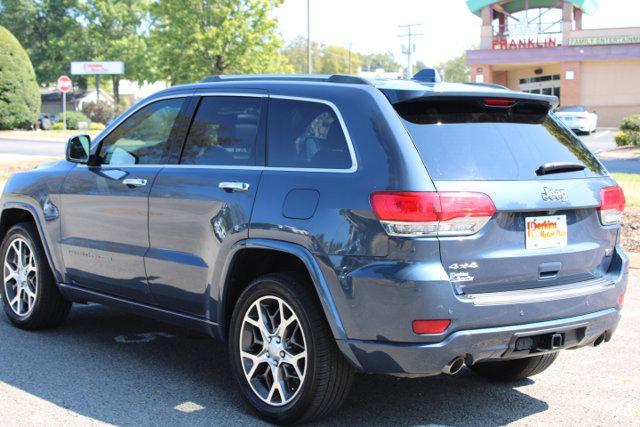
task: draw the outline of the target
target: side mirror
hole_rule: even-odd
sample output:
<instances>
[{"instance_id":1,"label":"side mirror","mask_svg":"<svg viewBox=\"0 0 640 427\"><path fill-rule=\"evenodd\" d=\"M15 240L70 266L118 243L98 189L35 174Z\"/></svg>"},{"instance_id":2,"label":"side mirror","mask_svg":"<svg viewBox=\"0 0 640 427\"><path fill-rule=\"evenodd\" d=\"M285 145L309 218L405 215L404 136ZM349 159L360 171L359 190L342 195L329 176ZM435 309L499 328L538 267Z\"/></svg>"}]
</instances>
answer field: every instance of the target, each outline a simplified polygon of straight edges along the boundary
<instances>
[{"instance_id":1,"label":"side mirror","mask_svg":"<svg viewBox=\"0 0 640 427\"><path fill-rule=\"evenodd\" d=\"M75 163L85 164L89 161L90 153L90 145L91 141L89 135L78 135L72 137L68 139L66 146L66 160Z\"/></svg>"}]
</instances>

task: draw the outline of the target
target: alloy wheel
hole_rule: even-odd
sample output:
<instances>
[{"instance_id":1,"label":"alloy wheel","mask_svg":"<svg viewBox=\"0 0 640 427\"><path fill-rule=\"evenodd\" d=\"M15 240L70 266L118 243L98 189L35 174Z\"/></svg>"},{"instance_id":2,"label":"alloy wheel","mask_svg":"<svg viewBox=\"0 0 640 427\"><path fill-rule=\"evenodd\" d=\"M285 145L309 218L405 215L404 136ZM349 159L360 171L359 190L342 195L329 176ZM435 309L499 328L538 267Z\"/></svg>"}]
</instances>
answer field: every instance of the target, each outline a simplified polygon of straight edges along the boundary
<instances>
[{"instance_id":1,"label":"alloy wheel","mask_svg":"<svg viewBox=\"0 0 640 427\"><path fill-rule=\"evenodd\" d=\"M266 296L255 301L245 313L242 323L239 342L241 363L245 377L256 396L268 404L274 406L282 406L292 401L300 391L304 382L307 366L307 348L304 333L299 319L289 305L281 298L274 296Z\"/></svg>"},{"instance_id":2,"label":"alloy wheel","mask_svg":"<svg viewBox=\"0 0 640 427\"><path fill-rule=\"evenodd\" d=\"M34 254L32 249L25 239L18 237L12 241L9 245L5 255L3 273L3 278L5 294L11 310L17 315L21 317L25 317L29 315L35 306L37 295L37 268Z\"/></svg>"}]
</instances>

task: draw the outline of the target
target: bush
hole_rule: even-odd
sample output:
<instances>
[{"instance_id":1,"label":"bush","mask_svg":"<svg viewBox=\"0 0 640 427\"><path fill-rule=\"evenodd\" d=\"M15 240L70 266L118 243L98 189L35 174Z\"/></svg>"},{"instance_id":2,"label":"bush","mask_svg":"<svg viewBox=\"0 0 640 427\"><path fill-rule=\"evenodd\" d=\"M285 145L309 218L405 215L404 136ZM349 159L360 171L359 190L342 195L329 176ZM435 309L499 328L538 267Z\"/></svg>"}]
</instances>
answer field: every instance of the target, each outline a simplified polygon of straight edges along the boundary
<instances>
[{"instance_id":1,"label":"bush","mask_svg":"<svg viewBox=\"0 0 640 427\"><path fill-rule=\"evenodd\" d=\"M616 133L614 138L617 146L621 146L636 145L640 145L640 132L628 131L620 131Z\"/></svg>"},{"instance_id":2,"label":"bush","mask_svg":"<svg viewBox=\"0 0 640 427\"><path fill-rule=\"evenodd\" d=\"M631 115L623 118L620 125L620 129L623 131L632 132L640 132L640 113L635 115Z\"/></svg>"},{"instance_id":3,"label":"bush","mask_svg":"<svg viewBox=\"0 0 640 427\"><path fill-rule=\"evenodd\" d=\"M91 122L88 117L81 112L66 112L67 125L67 129L72 130L79 130L79 122L86 122L88 126Z\"/></svg>"},{"instance_id":4,"label":"bush","mask_svg":"<svg viewBox=\"0 0 640 427\"><path fill-rule=\"evenodd\" d=\"M94 122L105 124L112 120L115 116L114 108L109 104L103 101L96 102L85 103L82 108L82 112Z\"/></svg>"},{"instance_id":5,"label":"bush","mask_svg":"<svg viewBox=\"0 0 640 427\"><path fill-rule=\"evenodd\" d=\"M89 130L103 130L105 129L105 125L101 123L94 123L92 122L89 127Z\"/></svg>"},{"instance_id":6,"label":"bush","mask_svg":"<svg viewBox=\"0 0 640 427\"><path fill-rule=\"evenodd\" d=\"M61 122L57 122L53 124L51 128L53 130L63 130L64 128L63 123Z\"/></svg>"},{"instance_id":7,"label":"bush","mask_svg":"<svg viewBox=\"0 0 640 427\"><path fill-rule=\"evenodd\" d=\"M18 128L29 129L35 124L40 111L41 101L39 89L31 61L29 57L16 38L4 27L0 26L0 129L11 129Z\"/></svg>"}]
</instances>

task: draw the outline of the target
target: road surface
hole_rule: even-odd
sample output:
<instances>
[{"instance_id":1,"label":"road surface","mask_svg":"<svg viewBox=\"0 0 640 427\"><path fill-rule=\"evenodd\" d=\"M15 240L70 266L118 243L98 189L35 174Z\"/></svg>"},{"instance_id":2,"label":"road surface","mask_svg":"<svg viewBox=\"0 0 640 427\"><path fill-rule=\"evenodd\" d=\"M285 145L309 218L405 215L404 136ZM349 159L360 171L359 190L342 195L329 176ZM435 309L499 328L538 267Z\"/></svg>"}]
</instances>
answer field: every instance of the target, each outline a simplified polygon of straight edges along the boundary
<instances>
[{"instance_id":1,"label":"road surface","mask_svg":"<svg viewBox=\"0 0 640 427\"><path fill-rule=\"evenodd\" d=\"M16 139L0 137L0 154L11 155L11 154L54 157L64 157L65 142L60 141L42 140L34 140Z\"/></svg>"},{"instance_id":2,"label":"road surface","mask_svg":"<svg viewBox=\"0 0 640 427\"><path fill-rule=\"evenodd\" d=\"M0 410L2 425L42 425L53 426L98 425L254 425L261 424L242 402L230 373L225 350L215 342L182 329L96 305L75 305L67 322L56 330L29 332L15 329L0 312ZM563 352L553 366L538 376L512 384L488 383L465 368L459 375L414 379L402 379L373 375L358 375L345 406L322 422L326 425L430 425L637 425L640 418L640 376L637 372L638 358L637 344L640 337L640 270L632 270L623 318L612 341L597 347Z\"/></svg>"}]
</instances>

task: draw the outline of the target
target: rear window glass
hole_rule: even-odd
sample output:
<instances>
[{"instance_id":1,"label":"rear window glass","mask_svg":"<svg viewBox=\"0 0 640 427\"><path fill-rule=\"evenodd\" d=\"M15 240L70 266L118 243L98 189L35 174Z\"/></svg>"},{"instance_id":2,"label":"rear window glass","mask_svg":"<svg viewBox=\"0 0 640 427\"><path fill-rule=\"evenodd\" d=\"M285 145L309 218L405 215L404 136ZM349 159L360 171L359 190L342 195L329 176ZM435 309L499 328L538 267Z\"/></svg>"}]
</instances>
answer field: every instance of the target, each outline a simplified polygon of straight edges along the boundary
<instances>
[{"instance_id":1,"label":"rear window glass","mask_svg":"<svg viewBox=\"0 0 640 427\"><path fill-rule=\"evenodd\" d=\"M558 179L600 176L604 171L594 155L569 131L548 114L547 103L519 101L508 107L486 106L483 99L440 99L436 100L415 100L398 103L395 107L418 150L433 180L509 180ZM542 164L554 162L576 163L585 166L584 170L537 176L536 171Z\"/></svg>"}]
</instances>

